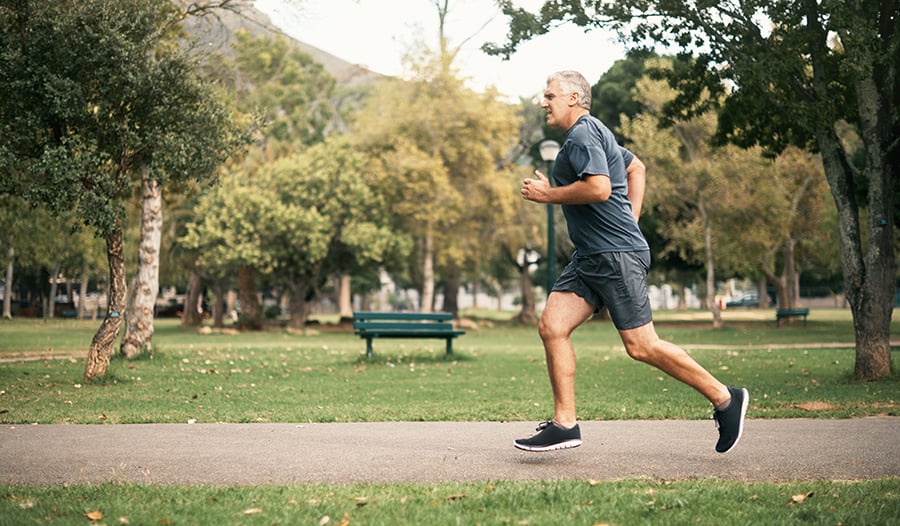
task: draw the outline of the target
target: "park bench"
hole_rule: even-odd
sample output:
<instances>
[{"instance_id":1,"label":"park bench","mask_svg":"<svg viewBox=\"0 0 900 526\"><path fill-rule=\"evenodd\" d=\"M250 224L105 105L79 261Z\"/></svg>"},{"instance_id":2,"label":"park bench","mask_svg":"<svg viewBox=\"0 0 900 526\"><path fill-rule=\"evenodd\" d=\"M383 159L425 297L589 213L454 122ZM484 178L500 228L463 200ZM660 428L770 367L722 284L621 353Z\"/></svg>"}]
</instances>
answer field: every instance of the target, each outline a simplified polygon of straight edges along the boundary
<instances>
[{"instance_id":1,"label":"park bench","mask_svg":"<svg viewBox=\"0 0 900 526\"><path fill-rule=\"evenodd\" d=\"M795 317L802 317L804 322L804 328L806 325L806 321L809 314L810 310L809 308L791 308L787 309L776 309L776 325L780 327L780 321L783 319Z\"/></svg>"},{"instance_id":2,"label":"park bench","mask_svg":"<svg viewBox=\"0 0 900 526\"><path fill-rule=\"evenodd\" d=\"M371 356L373 352L373 339L380 338L437 338L446 340L446 354L452 354L452 340L466 332L455 328L451 322L452 318L452 313L372 312L360 311L353 314L353 320L354 332L362 338L366 339L366 355Z\"/></svg>"}]
</instances>

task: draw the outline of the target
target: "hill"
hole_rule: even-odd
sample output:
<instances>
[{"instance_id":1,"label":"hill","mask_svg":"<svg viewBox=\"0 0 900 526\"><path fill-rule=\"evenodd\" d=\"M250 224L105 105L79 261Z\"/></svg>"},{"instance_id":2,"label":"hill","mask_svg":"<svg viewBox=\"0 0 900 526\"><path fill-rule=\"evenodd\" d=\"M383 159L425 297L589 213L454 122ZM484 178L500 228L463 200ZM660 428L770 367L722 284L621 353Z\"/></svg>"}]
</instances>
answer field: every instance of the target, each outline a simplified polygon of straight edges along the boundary
<instances>
[{"instance_id":1,"label":"hill","mask_svg":"<svg viewBox=\"0 0 900 526\"><path fill-rule=\"evenodd\" d=\"M272 23L268 16L248 3L241 8L239 13L226 10L220 10L207 16L188 18L184 23L186 31L197 40L198 45L211 51L217 51L231 56L230 44L234 39L235 32L241 28L256 36L271 36L278 35L285 38L298 48L311 56L324 67L326 71L334 77L341 86L364 86L372 84L381 79L382 75L355 64L350 63L320 49L295 39L284 33Z\"/></svg>"}]
</instances>

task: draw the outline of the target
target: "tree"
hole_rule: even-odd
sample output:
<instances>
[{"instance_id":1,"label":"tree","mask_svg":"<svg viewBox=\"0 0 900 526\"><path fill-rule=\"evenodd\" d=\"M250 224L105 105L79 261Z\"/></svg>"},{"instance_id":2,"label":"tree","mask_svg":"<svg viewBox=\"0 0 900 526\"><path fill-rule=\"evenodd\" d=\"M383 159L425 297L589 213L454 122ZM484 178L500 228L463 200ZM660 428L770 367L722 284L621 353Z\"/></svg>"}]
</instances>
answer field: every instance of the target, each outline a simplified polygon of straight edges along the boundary
<instances>
[{"instance_id":1,"label":"tree","mask_svg":"<svg viewBox=\"0 0 900 526\"><path fill-rule=\"evenodd\" d=\"M301 51L282 36L266 36L256 37L244 30L238 30L232 46L233 58L220 55L211 57L205 65L205 74L223 84L237 107L248 113L259 112L258 117L264 122L259 143L251 149L241 165L232 168L238 178L250 177L264 165L286 157L324 140L332 128L335 114L331 97L335 88L335 80L309 55ZM221 266L221 258L206 258L203 271L218 290L230 273L236 274L241 306L239 323L243 329L259 329L262 325L262 310L258 301L256 268L249 263L230 268L228 264ZM192 274L192 293L200 286L201 276ZM193 240L199 247L205 242Z\"/></svg>"},{"instance_id":2,"label":"tree","mask_svg":"<svg viewBox=\"0 0 900 526\"><path fill-rule=\"evenodd\" d=\"M662 108L675 94L664 82L645 77L636 84L635 97L645 110L633 119L623 117L623 133L633 141L634 147L653 175L653 184L648 185L647 203L659 217L668 246L664 250L678 252L681 259L700 265L706 270L706 303L712 314L714 327L722 326L720 307L716 299L716 272L741 259L740 242L733 243L730 250L722 250L727 238L741 238L741 233L728 227L737 223L731 219L744 214L752 203L745 199L745 187L767 169L758 149L744 151L732 145L715 147L709 143L716 126L716 116L712 111L687 119L674 119L666 129L660 126ZM654 59L653 63L672 63L665 59Z\"/></svg>"},{"instance_id":3,"label":"tree","mask_svg":"<svg viewBox=\"0 0 900 526\"><path fill-rule=\"evenodd\" d=\"M365 158L351 147L346 138L336 137L312 147L303 153L267 167L259 175L278 192L278 202L288 210L308 216L308 224L274 224L269 230L280 230L281 234L270 238L269 252L274 254L275 266L271 275L290 292L291 322L297 328L304 326L308 313L307 304L318 298L329 277L353 274L365 268L378 267L391 258L408 250L408 240L392 230L387 207L365 165Z\"/></svg>"},{"instance_id":4,"label":"tree","mask_svg":"<svg viewBox=\"0 0 900 526\"><path fill-rule=\"evenodd\" d=\"M697 58L668 76L680 93L669 107L671 114L691 115L713 106L720 112L718 138L744 146L759 144L776 153L792 144L821 152L825 172L838 213L842 268L846 296L853 314L856 345L855 377L866 381L883 378L891 374L890 327L897 276L895 227L896 181L900 163L900 126L898 65L900 61L900 20L897 0L820 1L686 2L627 0L611 3L568 1L546 2L538 15L516 8L510 0L498 1L511 19L507 43L485 47L489 52L509 55L522 42L548 31L562 19L584 26L612 28L633 43L676 47ZM841 140L840 129L849 123L860 137L863 153L861 166L853 165L854 152ZM701 98L702 93L719 94L732 90L728 98ZM866 188L862 207L856 192Z\"/></svg>"},{"instance_id":5,"label":"tree","mask_svg":"<svg viewBox=\"0 0 900 526\"><path fill-rule=\"evenodd\" d=\"M0 190L16 193L55 212L71 209L82 222L95 228L106 244L109 268L108 313L94 337L88 353L84 377L88 381L106 374L111 352L121 326L126 292L123 241L125 201L132 195L137 169L145 167L156 180L204 179L245 140L225 106L221 104L210 87L199 80L190 57L164 40L170 26L186 15L169 3L147 0L128 2L97 0L47 2L26 0L0 3L0 57L0 173L4 174Z\"/></svg>"},{"instance_id":6,"label":"tree","mask_svg":"<svg viewBox=\"0 0 900 526\"><path fill-rule=\"evenodd\" d=\"M451 48L444 33L448 2L435 2L440 20L438 49L435 53L425 50L410 54L410 76L408 80L392 79L383 82L367 101L353 128L359 145L367 151L382 177L382 187L400 227L411 234L418 248L412 254L416 260L412 274L421 291L421 310L428 313L433 307L437 274L444 278L445 310L457 313L456 292L464 273L475 274L479 264L485 264L478 243L511 217L516 196L511 183L515 178L502 162L515 142L518 122L514 107L501 103L497 91L476 93L466 87L452 63L460 47Z\"/></svg>"}]
</instances>

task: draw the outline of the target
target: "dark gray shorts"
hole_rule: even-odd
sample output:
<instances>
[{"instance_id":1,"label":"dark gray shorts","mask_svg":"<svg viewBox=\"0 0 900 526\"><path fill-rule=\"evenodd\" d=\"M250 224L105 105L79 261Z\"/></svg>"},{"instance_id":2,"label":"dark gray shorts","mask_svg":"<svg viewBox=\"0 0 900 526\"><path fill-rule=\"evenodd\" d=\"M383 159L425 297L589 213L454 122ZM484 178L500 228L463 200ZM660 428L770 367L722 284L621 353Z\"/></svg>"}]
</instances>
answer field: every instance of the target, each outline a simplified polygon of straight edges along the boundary
<instances>
[{"instance_id":1,"label":"dark gray shorts","mask_svg":"<svg viewBox=\"0 0 900 526\"><path fill-rule=\"evenodd\" d=\"M553 287L554 291L572 292L586 300L598 310L606 305L616 329L625 330L640 327L652 321L652 315L647 287L647 275L650 264L650 251L626 252L604 253L587 256L574 256L557 280Z\"/></svg>"}]
</instances>

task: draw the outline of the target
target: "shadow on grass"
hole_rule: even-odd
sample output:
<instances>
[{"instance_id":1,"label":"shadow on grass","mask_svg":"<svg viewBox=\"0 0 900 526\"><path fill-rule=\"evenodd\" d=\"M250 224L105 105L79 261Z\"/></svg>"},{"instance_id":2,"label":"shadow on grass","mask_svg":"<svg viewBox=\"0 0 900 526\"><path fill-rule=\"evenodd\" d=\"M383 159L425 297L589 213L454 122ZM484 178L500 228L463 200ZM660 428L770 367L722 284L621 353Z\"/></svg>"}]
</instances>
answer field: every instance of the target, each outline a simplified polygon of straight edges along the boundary
<instances>
[{"instance_id":1,"label":"shadow on grass","mask_svg":"<svg viewBox=\"0 0 900 526\"><path fill-rule=\"evenodd\" d=\"M475 357L468 353L455 351L454 353L448 355L443 350L439 352L428 352L422 349L420 352L410 351L405 351L397 353L374 352L372 356L360 355L352 362L356 365L380 365L410 363L439 363L470 362L475 360Z\"/></svg>"}]
</instances>

